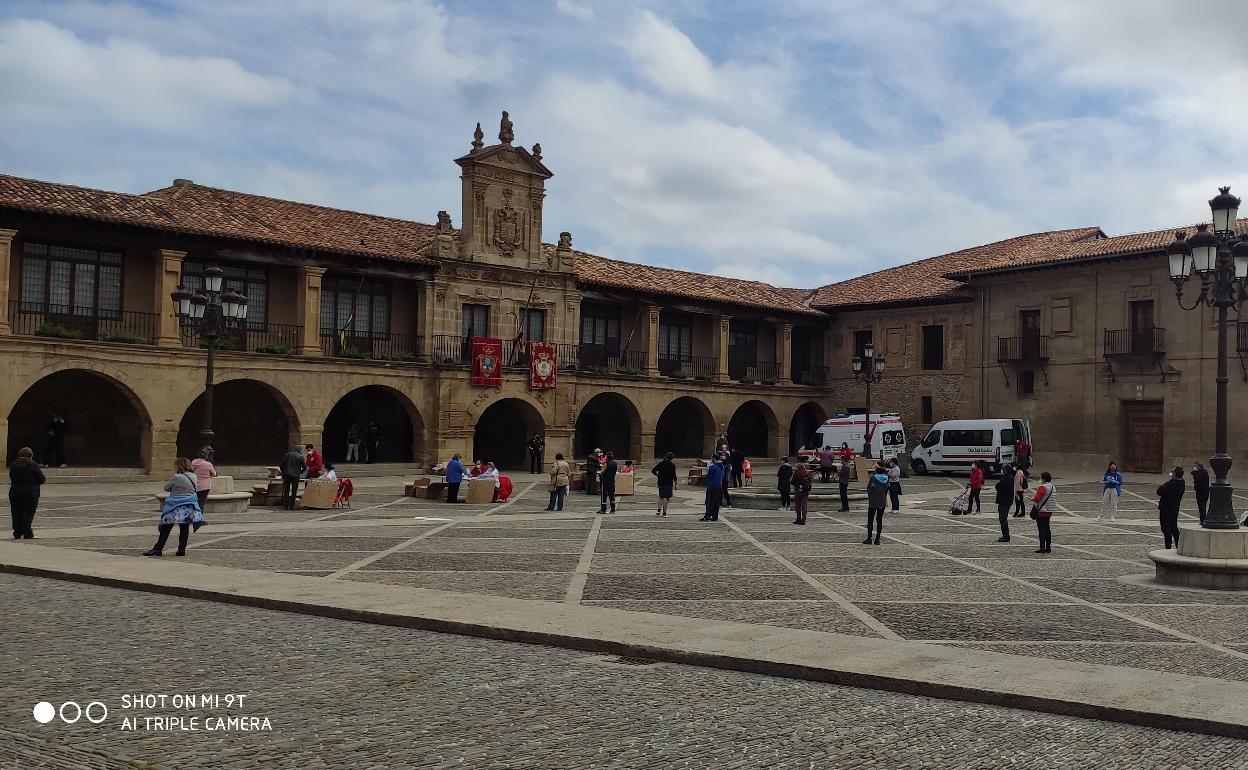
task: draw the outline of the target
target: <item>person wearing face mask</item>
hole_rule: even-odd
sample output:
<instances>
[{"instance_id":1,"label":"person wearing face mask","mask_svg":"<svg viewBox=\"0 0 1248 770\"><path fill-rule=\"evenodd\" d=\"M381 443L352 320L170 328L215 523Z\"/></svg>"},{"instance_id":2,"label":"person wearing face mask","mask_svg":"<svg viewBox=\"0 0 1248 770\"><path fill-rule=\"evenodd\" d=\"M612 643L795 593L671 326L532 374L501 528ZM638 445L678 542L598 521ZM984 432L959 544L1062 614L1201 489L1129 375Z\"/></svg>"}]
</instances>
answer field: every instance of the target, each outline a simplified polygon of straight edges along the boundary
<instances>
[{"instance_id":1,"label":"person wearing face mask","mask_svg":"<svg viewBox=\"0 0 1248 770\"><path fill-rule=\"evenodd\" d=\"M1108 466L1103 476L1103 492L1097 517L1098 522L1106 518L1112 522L1116 519L1118 500L1122 492L1123 478L1116 463L1111 461Z\"/></svg>"}]
</instances>

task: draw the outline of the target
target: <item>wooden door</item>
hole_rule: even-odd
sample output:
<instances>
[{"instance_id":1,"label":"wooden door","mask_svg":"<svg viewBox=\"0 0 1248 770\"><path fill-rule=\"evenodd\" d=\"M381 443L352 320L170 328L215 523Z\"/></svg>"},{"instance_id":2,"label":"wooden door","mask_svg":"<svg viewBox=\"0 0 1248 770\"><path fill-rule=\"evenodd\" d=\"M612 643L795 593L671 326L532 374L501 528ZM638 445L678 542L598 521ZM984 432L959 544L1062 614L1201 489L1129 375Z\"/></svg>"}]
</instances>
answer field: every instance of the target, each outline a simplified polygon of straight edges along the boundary
<instances>
[{"instance_id":1,"label":"wooden door","mask_svg":"<svg viewBox=\"0 0 1248 770\"><path fill-rule=\"evenodd\" d=\"M1164 439L1164 404L1160 402L1142 402L1123 402L1122 414L1123 418L1124 456L1122 466L1123 470L1146 473L1163 473Z\"/></svg>"},{"instance_id":2,"label":"wooden door","mask_svg":"<svg viewBox=\"0 0 1248 770\"><path fill-rule=\"evenodd\" d=\"M1041 313L1039 309L1029 309L1019 311L1020 345L1021 359L1025 362L1035 362L1040 359L1041 345Z\"/></svg>"}]
</instances>

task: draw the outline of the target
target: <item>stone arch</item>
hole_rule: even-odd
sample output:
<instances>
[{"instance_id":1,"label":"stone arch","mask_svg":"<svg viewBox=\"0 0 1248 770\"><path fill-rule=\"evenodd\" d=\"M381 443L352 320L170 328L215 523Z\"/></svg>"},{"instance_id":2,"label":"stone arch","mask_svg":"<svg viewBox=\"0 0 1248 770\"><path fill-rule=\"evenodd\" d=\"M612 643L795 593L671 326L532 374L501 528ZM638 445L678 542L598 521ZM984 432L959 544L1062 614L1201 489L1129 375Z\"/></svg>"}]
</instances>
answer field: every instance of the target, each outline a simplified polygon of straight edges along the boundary
<instances>
[{"instance_id":1,"label":"stone arch","mask_svg":"<svg viewBox=\"0 0 1248 770\"><path fill-rule=\"evenodd\" d=\"M790 456L795 456L799 450L817 443L815 439L818 429L827 419L826 411L818 404L811 400L800 405L795 411L790 422L788 451Z\"/></svg>"},{"instance_id":2,"label":"stone arch","mask_svg":"<svg viewBox=\"0 0 1248 770\"><path fill-rule=\"evenodd\" d=\"M701 399L691 396L682 396L675 399L666 406L656 422L655 435L655 456L662 456L671 451L678 457L690 458L707 456L713 449L715 441L715 420L709 408Z\"/></svg>"},{"instance_id":3,"label":"stone arch","mask_svg":"<svg viewBox=\"0 0 1248 770\"><path fill-rule=\"evenodd\" d=\"M774 412L768 404L759 400L749 400L738 406L728 423L726 437L730 446L734 449L738 449L749 458L774 457L780 454L778 422Z\"/></svg>"},{"instance_id":4,"label":"stone arch","mask_svg":"<svg viewBox=\"0 0 1248 770\"><path fill-rule=\"evenodd\" d=\"M65 462L73 466L124 467L146 467L151 451L151 417L142 400L128 385L108 374L84 368L63 368L41 377L25 390L9 412L6 454L10 462L21 447L30 446L40 462L49 462L48 425L54 415L62 416L66 425L64 436Z\"/></svg>"},{"instance_id":5,"label":"stone arch","mask_svg":"<svg viewBox=\"0 0 1248 770\"><path fill-rule=\"evenodd\" d=\"M234 378L215 383L213 417L215 461L218 465L275 465L291 446L300 442L300 419L289 399L276 386L260 380L248 378ZM185 410L179 424L177 446L178 456L192 456L198 451L204 418L204 398L201 392Z\"/></svg>"},{"instance_id":6,"label":"stone arch","mask_svg":"<svg viewBox=\"0 0 1248 770\"><path fill-rule=\"evenodd\" d=\"M321 447L325 458L337 463L345 462L347 455L347 438L351 425L356 424L363 435L370 421L377 424L380 434L376 462L416 462L422 458L425 439L424 420L415 405L404 393L388 385L371 384L353 388L340 396L323 421ZM360 461L364 460L364 448L361 447Z\"/></svg>"},{"instance_id":7,"label":"stone arch","mask_svg":"<svg viewBox=\"0 0 1248 770\"><path fill-rule=\"evenodd\" d=\"M527 472L529 468L527 442L536 433L545 433L545 423L541 411L527 399L515 396L508 396L492 402L481 411L474 422L473 447L473 458L495 463L500 469Z\"/></svg>"},{"instance_id":8,"label":"stone arch","mask_svg":"<svg viewBox=\"0 0 1248 770\"><path fill-rule=\"evenodd\" d=\"M641 460L642 448L642 424L639 411L632 401L618 392L604 391L594 396L579 409L574 428L573 454L578 457L585 456L595 448L614 452L617 458Z\"/></svg>"}]
</instances>

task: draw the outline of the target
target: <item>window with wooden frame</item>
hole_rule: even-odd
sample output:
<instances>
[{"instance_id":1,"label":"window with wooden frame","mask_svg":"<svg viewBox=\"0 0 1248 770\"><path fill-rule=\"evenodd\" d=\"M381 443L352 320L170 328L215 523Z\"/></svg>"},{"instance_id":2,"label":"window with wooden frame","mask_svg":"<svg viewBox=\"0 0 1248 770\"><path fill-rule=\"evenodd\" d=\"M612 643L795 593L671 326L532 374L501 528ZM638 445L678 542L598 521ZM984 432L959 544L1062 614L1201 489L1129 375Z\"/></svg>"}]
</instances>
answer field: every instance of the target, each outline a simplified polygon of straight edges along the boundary
<instances>
[{"instance_id":1,"label":"window with wooden frame","mask_svg":"<svg viewBox=\"0 0 1248 770\"><path fill-rule=\"evenodd\" d=\"M181 283L192 291L203 291L205 286L203 277L205 269L212 264L218 264L225 274L222 283L222 290L231 289L240 293L247 297L247 327L251 329L264 329L267 325L268 271L264 266L221 263L198 259L192 259L183 261Z\"/></svg>"},{"instance_id":2,"label":"window with wooden frame","mask_svg":"<svg viewBox=\"0 0 1248 770\"><path fill-rule=\"evenodd\" d=\"M122 252L27 241L22 248L19 304L22 311L91 318L116 319L121 317L122 299L123 256Z\"/></svg>"},{"instance_id":3,"label":"window with wooden frame","mask_svg":"<svg viewBox=\"0 0 1248 770\"><path fill-rule=\"evenodd\" d=\"M490 333L489 321L490 317L490 307L487 305L466 303L461 306L461 334L464 338L483 337L489 337Z\"/></svg>"},{"instance_id":4,"label":"window with wooden frame","mask_svg":"<svg viewBox=\"0 0 1248 770\"><path fill-rule=\"evenodd\" d=\"M390 282L383 279L372 279L355 276L327 276L322 279L320 314L321 335L330 335L342 331L348 336L358 338L387 339L390 332Z\"/></svg>"}]
</instances>

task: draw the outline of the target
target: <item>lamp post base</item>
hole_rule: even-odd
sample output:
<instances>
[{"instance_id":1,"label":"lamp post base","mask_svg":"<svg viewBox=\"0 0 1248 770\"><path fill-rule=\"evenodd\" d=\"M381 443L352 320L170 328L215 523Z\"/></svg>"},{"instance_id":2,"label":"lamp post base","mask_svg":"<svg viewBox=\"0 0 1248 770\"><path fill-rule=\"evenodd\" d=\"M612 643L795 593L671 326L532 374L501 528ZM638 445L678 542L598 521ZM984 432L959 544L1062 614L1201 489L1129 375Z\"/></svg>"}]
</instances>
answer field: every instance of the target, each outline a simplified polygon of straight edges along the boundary
<instances>
[{"instance_id":1,"label":"lamp post base","mask_svg":"<svg viewBox=\"0 0 1248 770\"><path fill-rule=\"evenodd\" d=\"M1234 509L1233 490L1232 485L1215 483L1210 486L1209 493L1209 505L1205 519L1200 525L1206 529L1224 529L1231 530L1240 528L1240 522Z\"/></svg>"}]
</instances>

